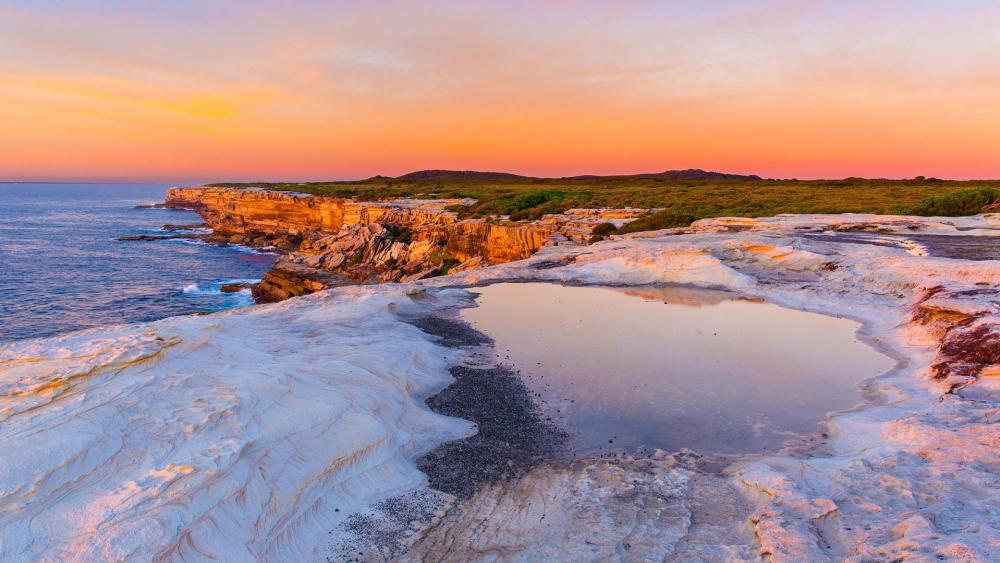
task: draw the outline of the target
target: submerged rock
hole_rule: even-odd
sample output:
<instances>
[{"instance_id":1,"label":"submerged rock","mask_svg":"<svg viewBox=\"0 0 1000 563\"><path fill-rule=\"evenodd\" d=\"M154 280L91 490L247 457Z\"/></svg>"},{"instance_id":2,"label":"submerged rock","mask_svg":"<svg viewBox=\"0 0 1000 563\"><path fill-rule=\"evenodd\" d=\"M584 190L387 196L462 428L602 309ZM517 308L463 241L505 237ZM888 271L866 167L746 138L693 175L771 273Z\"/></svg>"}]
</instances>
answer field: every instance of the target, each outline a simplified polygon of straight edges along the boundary
<instances>
[{"instance_id":1,"label":"submerged rock","mask_svg":"<svg viewBox=\"0 0 1000 563\"><path fill-rule=\"evenodd\" d=\"M246 290L253 290L257 284L253 283L234 283L222 284L219 288L221 292L226 293L233 293Z\"/></svg>"},{"instance_id":2,"label":"submerged rock","mask_svg":"<svg viewBox=\"0 0 1000 563\"><path fill-rule=\"evenodd\" d=\"M193 224L165 224L160 228L165 231L171 231L190 230L203 229L207 227L207 223L195 223Z\"/></svg>"},{"instance_id":3,"label":"submerged rock","mask_svg":"<svg viewBox=\"0 0 1000 563\"><path fill-rule=\"evenodd\" d=\"M194 234L168 234L164 235L132 235L117 237L116 240L121 241L148 241L163 240L178 239L201 240L207 239L208 235Z\"/></svg>"}]
</instances>

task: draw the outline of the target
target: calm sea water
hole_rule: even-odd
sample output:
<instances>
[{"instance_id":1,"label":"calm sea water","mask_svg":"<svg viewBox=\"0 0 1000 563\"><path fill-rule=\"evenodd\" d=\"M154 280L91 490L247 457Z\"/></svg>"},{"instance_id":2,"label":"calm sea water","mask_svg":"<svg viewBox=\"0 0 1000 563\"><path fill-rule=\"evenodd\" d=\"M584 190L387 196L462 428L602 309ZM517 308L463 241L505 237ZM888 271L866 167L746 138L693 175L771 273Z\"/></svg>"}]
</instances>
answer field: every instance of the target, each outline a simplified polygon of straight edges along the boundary
<instances>
[{"instance_id":1,"label":"calm sea water","mask_svg":"<svg viewBox=\"0 0 1000 563\"><path fill-rule=\"evenodd\" d=\"M135 209L135 205L162 202L168 185L132 184L0 184L0 341L46 336L88 327L155 320L179 314L220 310L251 304L249 293L223 294L218 286L234 280L257 280L273 264L274 256L254 253L248 249L224 248L187 241L115 241L116 236L159 233L162 224L190 224L202 221L194 212L159 209Z\"/></svg>"}]
</instances>

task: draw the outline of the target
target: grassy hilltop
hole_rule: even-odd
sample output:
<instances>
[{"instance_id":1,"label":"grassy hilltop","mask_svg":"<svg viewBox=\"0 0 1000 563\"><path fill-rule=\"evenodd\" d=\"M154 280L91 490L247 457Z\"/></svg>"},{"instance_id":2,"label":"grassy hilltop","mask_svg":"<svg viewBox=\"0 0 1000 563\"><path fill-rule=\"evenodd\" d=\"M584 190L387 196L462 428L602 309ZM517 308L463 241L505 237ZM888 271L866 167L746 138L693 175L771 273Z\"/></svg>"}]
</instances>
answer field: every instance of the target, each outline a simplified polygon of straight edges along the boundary
<instances>
[{"instance_id":1,"label":"grassy hilltop","mask_svg":"<svg viewBox=\"0 0 1000 563\"><path fill-rule=\"evenodd\" d=\"M976 181L954 181L923 178L900 180L850 178L841 180L777 180L691 170L626 176L583 176L568 178L538 178L487 172L422 171L395 178L377 176L366 180L298 183L221 183L216 186L249 186L350 198L377 198L414 196L438 198L469 197L479 201L472 207L455 207L464 216L509 215L514 220L528 220L574 207L628 207L659 208L663 210L626 226L625 231L638 231L686 225L697 219L722 216L769 216L782 213L871 213L957 216L978 213L984 206L1000 200L1000 180Z\"/></svg>"}]
</instances>

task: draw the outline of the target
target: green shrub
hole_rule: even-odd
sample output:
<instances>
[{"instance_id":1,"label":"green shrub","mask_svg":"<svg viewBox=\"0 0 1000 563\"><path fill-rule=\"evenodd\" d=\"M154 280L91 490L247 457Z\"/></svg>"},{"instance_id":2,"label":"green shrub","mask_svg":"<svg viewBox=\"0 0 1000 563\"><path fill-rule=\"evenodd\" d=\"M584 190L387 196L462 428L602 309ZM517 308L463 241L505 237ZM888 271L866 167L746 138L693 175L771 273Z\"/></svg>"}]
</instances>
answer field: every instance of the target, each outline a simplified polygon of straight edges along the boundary
<instances>
[{"instance_id":1,"label":"green shrub","mask_svg":"<svg viewBox=\"0 0 1000 563\"><path fill-rule=\"evenodd\" d=\"M428 255L425 261L426 264L436 265L442 275L446 274L453 268L461 263L461 261L448 252L446 248L440 246L433 249Z\"/></svg>"},{"instance_id":2,"label":"green shrub","mask_svg":"<svg viewBox=\"0 0 1000 563\"><path fill-rule=\"evenodd\" d=\"M555 190L532 190L520 194L514 197L511 203L511 211L515 211L535 207L547 202L554 198L560 198L565 194Z\"/></svg>"},{"instance_id":3,"label":"green shrub","mask_svg":"<svg viewBox=\"0 0 1000 563\"><path fill-rule=\"evenodd\" d=\"M493 199L485 200L459 211L462 217L480 217L490 215L508 215L514 221L535 220L546 214L559 213L568 208L571 200L580 194L554 189L538 189L534 188L518 192L514 191L498 192Z\"/></svg>"},{"instance_id":4,"label":"green shrub","mask_svg":"<svg viewBox=\"0 0 1000 563\"><path fill-rule=\"evenodd\" d=\"M453 268L462 262L456 258L452 257L446 257L442 262L440 268L441 275L446 275Z\"/></svg>"},{"instance_id":5,"label":"green shrub","mask_svg":"<svg viewBox=\"0 0 1000 563\"><path fill-rule=\"evenodd\" d=\"M673 210L666 210L644 216L626 224L618 231L621 233L627 233L688 226L699 217Z\"/></svg>"},{"instance_id":6,"label":"green shrub","mask_svg":"<svg viewBox=\"0 0 1000 563\"><path fill-rule=\"evenodd\" d=\"M612 223L608 222L604 222L597 225L592 229L592 234L597 235L604 237L618 232L618 228Z\"/></svg>"},{"instance_id":7,"label":"green shrub","mask_svg":"<svg viewBox=\"0 0 1000 563\"><path fill-rule=\"evenodd\" d=\"M911 212L915 215L928 216L954 216L973 215L978 213L987 205L997 202L1000 197L1000 191L992 188L974 188L943 195L927 197Z\"/></svg>"},{"instance_id":8,"label":"green shrub","mask_svg":"<svg viewBox=\"0 0 1000 563\"><path fill-rule=\"evenodd\" d=\"M409 244L412 239L412 232L410 228L406 226L397 224L385 224L384 227L389 233L393 241Z\"/></svg>"},{"instance_id":9,"label":"green shrub","mask_svg":"<svg viewBox=\"0 0 1000 563\"><path fill-rule=\"evenodd\" d=\"M612 223L608 222L597 224L591 231L592 235L588 242L591 244L601 241L607 236L618 232L618 228Z\"/></svg>"},{"instance_id":10,"label":"green shrub","mask_svg":"<svg viewBox=\"0 0 1000 563\"><path fill-rule=\"evenodd\" d=\"M561 198L548 201L538 206L527 208L510 213L510 219L516 221L531 221L536 220L547 214L554 214L561 213L570 207Z\"/></svg>"},{"instance_id":11,"label":"green shrub","mask_svg":"<svg viewBox=\"0 0 1000 563\"><path fill-rule=\"evenodd\" d=\"M664 209L625 226L621 232L684 226L696 219L725 216L748 217L770 216L781 213L888 213L931 215L958 215L979 213L984 205L1000 201L1000 180L955 181L932 178L898 180L851 178L840 180L804 180L786 179L739 181L681 179L672 180L625 177L470 179L415 181L378 177L367 180L343 182L219 184L231 186L252 186L363 200L396 197L457 197L469 197L477 200L473 205L448 207L462 218L507 215L516 220L534 220L547 213L557 213L573 207L635 207Z\"/></svg>"}]
</instances>

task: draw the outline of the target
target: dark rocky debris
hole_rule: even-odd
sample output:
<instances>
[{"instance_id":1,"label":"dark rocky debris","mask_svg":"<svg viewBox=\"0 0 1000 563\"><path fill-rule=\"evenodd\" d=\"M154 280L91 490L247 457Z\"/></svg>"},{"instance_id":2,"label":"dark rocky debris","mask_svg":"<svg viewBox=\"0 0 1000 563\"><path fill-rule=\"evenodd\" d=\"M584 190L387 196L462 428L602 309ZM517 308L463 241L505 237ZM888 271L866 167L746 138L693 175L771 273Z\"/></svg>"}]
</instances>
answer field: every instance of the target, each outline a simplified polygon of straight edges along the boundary
<instances>
[{"instance_id":1,"label":"dark rocky debris","mask_svg":"<svg viewBox=\"0 0 1000 563\"><path fill-rule=\"evenodd\" d=\"M470 498L481 486L507 479L518 478L547 459L551 459L567 445L569 435L546 419L530 397L530 393L515 371L502 366L482 369L458 366L451 369L455 382L426 401L434 412L473 421L478 427L478 433L470 437L445 443L417 459L417 467L429 476L430 487L463 498Z\"/></svg>"}]
</instances>

